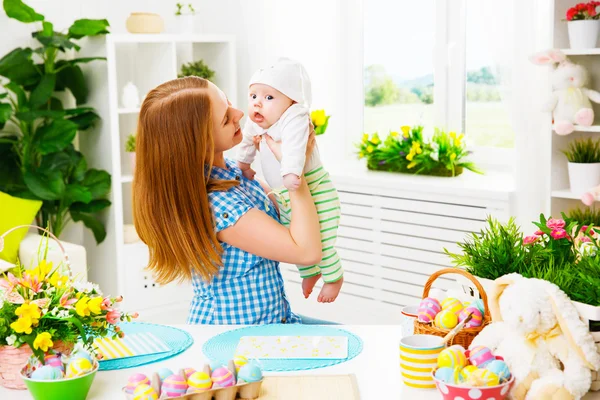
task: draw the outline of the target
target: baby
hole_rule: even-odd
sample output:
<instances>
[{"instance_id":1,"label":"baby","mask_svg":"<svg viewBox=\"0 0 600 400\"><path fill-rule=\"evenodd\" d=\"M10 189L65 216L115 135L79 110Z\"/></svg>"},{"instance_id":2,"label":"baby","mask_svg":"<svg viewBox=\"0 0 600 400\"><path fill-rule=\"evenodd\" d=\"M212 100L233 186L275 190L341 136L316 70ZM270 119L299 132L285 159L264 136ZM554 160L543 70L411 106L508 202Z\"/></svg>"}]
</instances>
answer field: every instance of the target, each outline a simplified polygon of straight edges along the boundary
<instances>
[{"instance_id":1,"label":"baby","mask_svg":"<svg viewBox=\"0 0 600 400\"><path fill-rule=\"evenodd\" d=\"M343 271L340 258L334 247L341 213L338 194L321 162L317 147L306 160L306 148L309 135L309 116L311 101L311 85L307 72L301 64L289 59L281 58L275 64L255 72L249 83L249 102L248 117L243 132L244 138L239 147L237 158L238 165L247 179L252 179L254 175L251 165L256 155L253 138L267 133L277 142L281 142L282 159L280 163L264 141L260 142L261 165L265 179L276 195L281 221L284 225L289 227L291 215L289 192L297 189L304 174L316 206L320 221L322 249L322 259L319 264L310 266L297 266L303 279L302 288L305 299L310 295L319 277L323 277L324 284L318 298L318 302L333 302L339 294L343 281Z\"/></svg>"}]
</instances>

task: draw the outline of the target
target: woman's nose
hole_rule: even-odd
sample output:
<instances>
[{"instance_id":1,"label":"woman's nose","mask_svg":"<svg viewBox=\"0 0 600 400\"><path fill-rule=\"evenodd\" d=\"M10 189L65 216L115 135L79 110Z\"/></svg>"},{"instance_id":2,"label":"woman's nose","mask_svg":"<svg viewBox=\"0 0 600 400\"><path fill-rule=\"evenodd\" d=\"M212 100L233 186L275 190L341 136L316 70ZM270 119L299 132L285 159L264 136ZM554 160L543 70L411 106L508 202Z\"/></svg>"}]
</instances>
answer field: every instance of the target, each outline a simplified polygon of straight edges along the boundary
<instances>
[{"instance_id":1,"label":"woman's nose","mask_svg":"<svg viewBox=\"0 0 600 400\"><path fill-rule=\"evenodd\" d=\"M239 122L244 115L244 114L241 110L237 109L235 109L234 116L234 118L233 116L235 122Z\"/></svg>"}]
</instances>

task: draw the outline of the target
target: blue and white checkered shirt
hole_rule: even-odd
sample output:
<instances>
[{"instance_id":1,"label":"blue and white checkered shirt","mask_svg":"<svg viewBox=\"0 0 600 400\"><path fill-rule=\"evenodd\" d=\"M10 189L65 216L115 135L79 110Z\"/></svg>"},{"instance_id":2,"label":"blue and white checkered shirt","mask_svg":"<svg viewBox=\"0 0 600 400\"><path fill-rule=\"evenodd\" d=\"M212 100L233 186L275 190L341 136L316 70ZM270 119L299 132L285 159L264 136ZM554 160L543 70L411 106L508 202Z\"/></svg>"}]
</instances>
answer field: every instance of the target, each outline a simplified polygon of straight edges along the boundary
<instances>
[{"instance_id":1,"label":"blue and white checkered shirt","mask_svg":"<svg viewBox=\"0 0 600 400\"><path fill-rule=\"evenodd\" d=\"M292 312L284 290L284 283L279 267L279 262L260 257L221 242L223 248L222 259L223 265L218 276L214 277L211 282L204 282L200 276L194 274L193 279L194 297L191 304L187 324L244 324L301 323L300 318ZM271 206L268 212L265 207L265 200L270 201L258 181L246 179L234 161L226 159L227 170L214 166L210 177L221 180L239 180L241 184L226 191L209 192L209 201L213 212L216 233L235 224L237 220L252 208L257 208L278 221L277 211Z\"/></svg>"}]
</instances>

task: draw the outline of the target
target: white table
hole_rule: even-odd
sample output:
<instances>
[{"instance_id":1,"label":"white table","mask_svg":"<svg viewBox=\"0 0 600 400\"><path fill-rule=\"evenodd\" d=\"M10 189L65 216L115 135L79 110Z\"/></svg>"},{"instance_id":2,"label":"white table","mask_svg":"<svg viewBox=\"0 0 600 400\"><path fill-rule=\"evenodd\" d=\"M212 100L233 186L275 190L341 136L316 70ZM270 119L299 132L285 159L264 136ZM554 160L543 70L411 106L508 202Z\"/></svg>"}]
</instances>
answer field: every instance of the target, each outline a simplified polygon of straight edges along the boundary
<instances>
[{"instance_id":1,"label":"white table","mask_svg":"<svg viewBox=\"0 0 600 400\"><path fill-rule=\"evenodd\" d=\"M363 339L363 351L359 356L348 362L325 368L310 371L290 372L267 372L266 375L309 375L320 374L325 375L356 374L362 400L384 399L437 400L442 399L437 390L417 390L408 388L403 385L400 378L398 344L401 335L399 326L384 325L380 326L368 325L370 326L343 326L342 328L354 333ZM88 400L117 400L123 398L121 390L130 374L140 372L148 375L162 367L167 367L173 370L188 366L198 368L208 361L202 352L203 343L213 336L230 329L240 328L237 326L194 326L182 325L177 327L190 332L194 339L194 344L180 355L164 361L136 368L112 371L98 372L88 396ZM15 400L32 398L28 391L15 391L0 387L0 399ZM585 400L600 400L600 392L586 395ZM371 367L377 365L381 367L376 371ZM327 394L324 394L322 400L327 399Z\"/></svg>"}]
</instances>

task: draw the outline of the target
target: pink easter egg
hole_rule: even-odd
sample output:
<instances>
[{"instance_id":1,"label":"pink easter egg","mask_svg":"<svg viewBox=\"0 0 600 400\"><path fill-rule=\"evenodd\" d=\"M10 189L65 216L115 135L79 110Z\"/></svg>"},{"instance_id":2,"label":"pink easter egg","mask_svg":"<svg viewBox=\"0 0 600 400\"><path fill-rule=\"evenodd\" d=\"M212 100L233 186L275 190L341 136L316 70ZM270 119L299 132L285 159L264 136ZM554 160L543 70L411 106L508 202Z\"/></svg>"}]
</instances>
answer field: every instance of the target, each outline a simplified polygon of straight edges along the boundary
<instances>
[{"instance_id":1,"label":"pink easter egg","mask_svg":"<svg viewBox=\"0 0 600 400\"><path fill-rule=\"evenodd\" d=\"M64 373L64 366L63 364L60 356L56 354L46 354L44 358L44 364L47 365L58 368Z\"/></svg>"},{"instance_id":2,"label":"pink easter egg","mask_svg":"<svg viewBox=\"0 0 600 400\"><path fill-rule=\"evenodd\" d=\"M211 378L215 385L217 385L220 387L229 387L235 385L235 378L230 370L224 367L221 367L212 372Z\"/></svg>"},{"instance_id":3,"label":"pink easter egg","mask_svg":"<svg viewBox=\"0 0 600 400\"><path fill-rule=\"evenodd\" d=\"M433 321L435 317L442 309L441 305L437 299L431 297L427 297L420 302L417 312L418 314L418 319L420 322L429 323Z\"/></svg>"},{"instance_id":4,"label":"pink easter egg","mask_svg":"<svg viewBox=\"0 0 600 400\"><path fill-rule=\"evenodd\" d=\"M150 381L146 375L140 373L136 373L136 374L131 375L128 380L128 382L125 389L127 393L132 394L134 393L136 387L141 384L151 385Z\"/></svg>"},{"instance_id":5,"label":"pink easter egg","mask_svg":"<svg viewBox=\"0 0 600 400\"><path fill-rule=\"evenodd\" d=\"M481 326L483 322L483 316L481 312L477 307L473 306L469 306L461 311L459 318L459 321L463 321L467 317L469 313L472 313L472 317L470 321L464 325L465 328L472 328Z\"/></svg>"},{"instance_id":6,"label":"pink easter egg","mask_svg":"<svg viewBox=\"0 0 600 400\"><path fill-rule=\"evenodd\" d=\"M484 367L487 364L495 359L495 358L490 349L484 346L476 346L468 350L470 351L468 355L471 364L480 368Z\"/></svg>"},{"instance_id":7,"label":"pink easter egg","mask_svg":"<svg viewBox=\"0 0 600 400\"><path fill-rule=\"evenodd\" d=\"M185 378L177 374L173 374L163 381L161 389L161 393L165 393L169 397L177 397L186 394L188 387L188 385Z\"/></svg>"}]
</instances>

